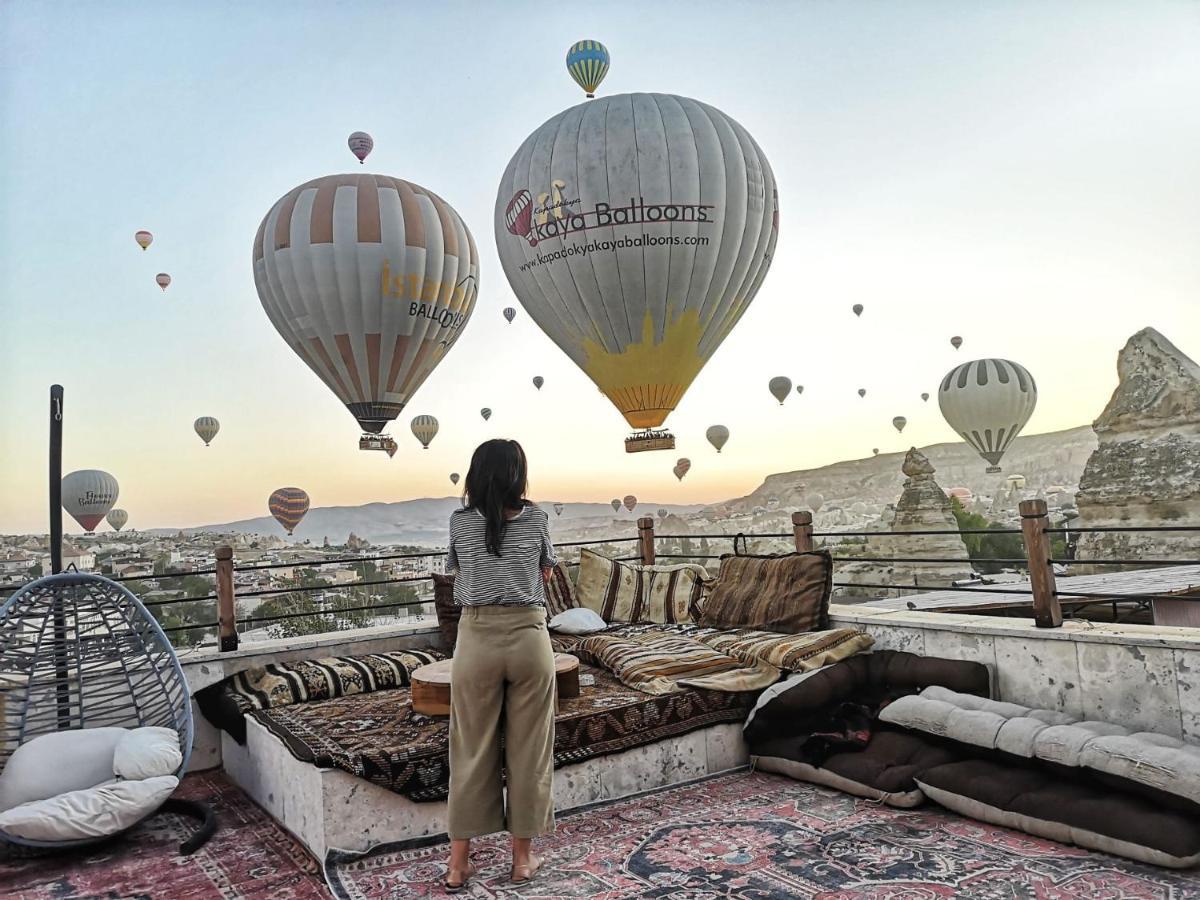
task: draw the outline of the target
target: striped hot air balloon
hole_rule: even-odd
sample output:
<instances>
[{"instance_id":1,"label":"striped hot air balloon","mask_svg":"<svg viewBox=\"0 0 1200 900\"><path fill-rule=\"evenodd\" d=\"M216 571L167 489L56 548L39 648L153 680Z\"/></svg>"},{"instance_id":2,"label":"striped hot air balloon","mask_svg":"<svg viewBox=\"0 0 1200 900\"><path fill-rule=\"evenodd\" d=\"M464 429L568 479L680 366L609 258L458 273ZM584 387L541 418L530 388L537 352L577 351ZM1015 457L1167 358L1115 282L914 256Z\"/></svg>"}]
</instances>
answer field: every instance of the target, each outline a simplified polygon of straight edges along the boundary
<instances>
[{"instance_id":1,"label":"striped hot air balloon","mask_svg":"<svg viewBox=\"0 0 1200 900\"><path fill-rule=\"evenodd\" d=\"M688 98L661 94L626 94L577 105L551 118L532 133L514 154L500 182L494 209L497 250L515 296L538 326L589 376L635 429L658 428L676 407L690 384L751 304L771 264L778 231L778 200L774 176L764 155L745 128L719 110ZM526 193L532 194L532 219L527 236L509 226Z\"/></svg>"},{"instance_id":2,"label":"striped hot air balloon","mask_svg":"<svg viewBox=\"0 0 1200 900\"><path fill-rule=\"evenodd\" d=\"M492 410L486 407L481 409L480 413L482 417L485 421L489 420L492 414Z\"/></svg>"},{"instance_id":3,"label":"striped hot air balloon","mask_svg":"<svg viewBox=\"0 0 1200 900\"><path fill-rule=\"evenodd\" d=\"M170 284L172 280L171 276L167 273L158 273L155 278L156 282L164 292Z\"/></svg>"},{"instance_id":4,"label":"striped hot air balloon","mask_svg":"<svg viewBox=\"0 0 1200 900\"><path fill-rule=\"evenodd\" d=\"M153 243L153 234L147 230L139 230L135 232L135 241L144 251Z\"/></svg>"},{"instance_id":5,"label":"striped hot air balloon","mask_svg":"<svg viewBox=\"0 0 1200 900\"><path fill-rule=\"evenodd\" d=\"M101 470L78 470L64 476L61 483L61 502L63 507L87 533L91 534L113 507L119 495L118 481L110 474Z\"/></svg>"},{"instance_id":6,"label":"striped hot air balloon","mask_svg":"<svg viewBox=\"0 0 1200 900\"><path fill-rule=\"evenodd\" d=\"M422 444L424 449L428 449L430 443L439 431L439 425L437 419L430 415L418 415L411 420L411 430L414 435Z\"/></svg>"},{"instance_id":7,"label":"striped hot air balloon","mask_svg":"<svg viewBox=\"0 0 1200 900\"><path fill-rule=\"evenodd\" d=\"M566 66L572 78L585 92L588 98L593 98L595 91L606 75L610 65L610 56L606 47L597 40L581 40L570 46L566 56Z\"/></svg>"},{"instance_id":8,"label":"striped hot air balloon","mask_svg":"<svg viewBox=\"0 0 1200 900\"><path fill-rule=\"evenodd\" d=\"M1034 412L1037 400L1036 384L1028 371L1018 364L1005 359L979 359L956 366L942 380L938 394L939 405L946 422L990 464L986 471L991 474L1001 472L999 461Z\"/></svg>"},{"instance_id":9,"label":"striped hot air balloon","mask_svg":"<svg viewBox=\"0 0 1200 900\"><path fill-rule=\"evenodd\" d=\"M216 418L209 416L203 416L196 419L194 423L194 429L197 434L204 442L205 446L209 446L212 440L219 431L220 425Z\"/></svg>"},{"instance_id":10,"label":"striped hot air balloon","mask_svg":"<svg viewBox=\"0 0 1200 900\"><path fill-rule=\"evenodd\" d=\"M108 513L106 517L108 524L112 527L114 531L120 531L128 521L128 514L126 510L118 508L113 508Z\"/></svg>"},{"instance_id":11,"label":"striped hot air balloon","mask_svg":"<svg viewBox=\"0 0 1200 900\"><path fill-rule=\"evenodd\" d=\"M284 340L350 410L364 431L379 434L400 412L460 336L472 312L478 290L479 262L472 236L459 215L437 195L417 185L390 176L349 174L322 177L298 186L278 200L261 223L253 247L254 279L264 310Z\"/></svg>"},{"instance_id":12,"label":"striped hot air balloon","mask_svg":"<svg viewBox=\"0 0 1200 900\"><path fill-rule=\"evenodd\" d=\"M515 308L511 307L505 307L502 312L504 317L509 324L511 324L515 318L516 314Z\"/></svg>"},{"instance_id":13,"label":"striped hot air balloon","mask_svg":"<svg viewBox=\"0 0 1200 900\"><path fill-rule=\"evenodd\" d=\"M310 501L309 497L305 491L296 487L284 487L276 490L270 495L268 503L269 509L273 517L283 526L290 536L309 510Z\"/></svg>"}]
</instances>

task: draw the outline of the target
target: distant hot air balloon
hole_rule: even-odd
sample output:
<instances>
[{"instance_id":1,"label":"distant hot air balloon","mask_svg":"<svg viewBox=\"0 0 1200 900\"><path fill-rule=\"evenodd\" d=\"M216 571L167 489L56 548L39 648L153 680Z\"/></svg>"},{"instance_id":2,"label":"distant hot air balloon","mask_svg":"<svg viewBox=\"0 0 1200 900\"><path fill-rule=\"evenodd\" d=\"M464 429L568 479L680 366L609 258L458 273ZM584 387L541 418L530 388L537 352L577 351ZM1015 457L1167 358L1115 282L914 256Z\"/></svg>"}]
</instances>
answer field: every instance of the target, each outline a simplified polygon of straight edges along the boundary
<instances>
[{"instance_id":1,"label":"distant hot air balloon","mask_svg":"<svg viewBox=\"0 0 1200 900\"><path fill-rule=\"evenodd\" d=\"M949 341L956 350L960 348L963 342L962 337L958 336L953 336Z\"/></svg>"},{"instance_id":2,"label":"distant hot air balloon","mask_svg":"<svg viewBox=\"0 0 1200 900\"><path fill-rule=\"evenodd\" d=\"M541 376L533 376L532 382L536 389L540 390L544 383L544 378Z\"/></svg>"},{"instance_id":3,"label":"distant hot air balloon","mask_svg":"<svg viewBox=\"0 0 1200 900\"><path fill-rule=\"evenodd\" d=\"M128 521L128 513L124 509L114 508L108 512L106 519L109 525L116 531L120 531Z\"/></svg>"},{"instance_id":4,"label":"distant hot air balloon","mask_svg":"<svg viewBox=\"0 0 1200 900\"><path fill-rule=\"evenodd\" d=\"M194 421L194 429L197 434L204 442L208 447L213 439L219 431L220 425L216 418L209 416L201 416Z\"/></svg>"},{"instance_id":5,"label":"distant hot air balloon","mask_svg":"<svg viewBox=\"0 0 1200 900\"><path fill-rule=\"evenodd\" d=\"M628 511L633 512L637 505L637 498L633 495L626 495L623 499L623 504Z\"/></svg>"},{"instance_id":6,"label":"distant hot air balloon","mask_svg":"<svg viewBox=\"0 0 1200 900\"><path fill-rule=\"evenodd\" d=\"M903 430L907 423L906 417L902 416L897 416L893 418L892 423L898 432L902 433Z\"/></svg>"},{"instance_id":7,"label":"distant hot air balloon","mask_svg":"<svg viewBox=\"0 0 1200 900\"><path fill-rule=\"evenodd\" d=\"M657 515L661 518L666 518L669 514L669 510L665 508L658 508L657 511Z\"/></svg>"},{"instance_id":8,"label":"distant hot air balloon","mask_svg":"<svg viewBox=\"0 0 1200 900\"><path fill-rule=\"evenodd\" d=\"M492 409L484 407L486 408L481 409L480 413L482 417L485 421L489 420L492 414Z\"/></svg>"},{"instance_id":9,"label":"distant hot air balloon","mask_svg":"<svg viewBox=\"0 0 1200 900\"><path fill-rule=\"evenodd\" d=\"M455 211L438 196L419 186L387 175L327 175L291 189L270 209L258 230L253 247L254 280L265 312L284 340L350 411L365 432L379 434L401 411L461 335L473 309L478 289L479 259L469 230Z\"/></svg>"},{"instance_id":10,"label":"distant hot air balloon","mask_svg":"<svg viewBox=\"0 0 1200 900\"><path fill-rule=\"evenodd\" d=\"M682 480L689 470L690 472L691 464L690 459L685 458L678 459L673 471L677 478L677 479Z\"/></svg>"},{"instance_id":11,"label":"distant hot air balloon","mask_svg":"<svg viewBox=\"0 0 1200 900\"><path fill-rule=\"evenodd\" d=\"M719 454L728 440L730 433L728 428L723 425L712 425L706 431L706 438Z\"/></svg>"},{"instance_id":12,"label":"distant hot air balloon","mask_svg":"<svg viewBox=\"0 0 1200 900\"><path fill-rule=\"evenodd\" d=\"M789 396L792 389L792 383L790 379L784 376L777 376L770 379L768 386L770 393L778 400L781 407L785 399Z\"/></svg>"},{"instance_id":13,"label":"distant hot air balloon","mask_svg":"<svg viewBox=\"0 0 1200 900\"><path fill-rule=\"evenodd\" d=\"M153 236L151 232L147 230L138 230L135 234L135 242L145 251L153 243Z\"/></svg>"},{"instance_id":14,"label":"distant hot air balloon","mask_svg":"<svg viewBox=\"0 0 1200 900\"><path fill-rule=\"evenodd\" d=\"M561 516L564 508L564 504L560 503L554 503L553 506L556 516Z\"/></svg>"},{"instance_id":15,"label":"distant hot air balloon","mask_svg":"<svg viewBox=\"0 0 1200 900\"><path fill-rule=\"evenodd\" d=\"M1032 415L1037 401L1036 383L1028 371L1018 364L1004 359L980 359L956 366L942 379L938 396L940 409L947 423L990 464L986 471L990 473L1000 472L1000 459Z\"/></svg>"},{"instance_id":16,"label":"distant hot air balloon","mask_svg":"<svg viewBox=\"0 0 1200 900\"><path fill-rule=\"evenodd\" d=\"M609 51L598 40L581 40L570 46L566 56L566 66L573 80L585 91L587 98L592 99L596 89L607 73L610 63Z\"/></svg>"},{"instance_id":17,"label":"distant hot air balloon","mask_svg":"<svg viewBox=\"0 0 1200 900\"><path fill-rule=\"evenodd\" d=\"M457 472L452 472L449 476L450 480L453 485L457 485L460 480L460 474Z\"/></svg>"},{"instance_id":18,"label":"distant hot air balloon","mask_svg":"<svg viewBox=\"0 0 1200 900\"><path fill-rule=\"evenodd\" d=\"M99 470L78 470L64 476L61 483L61 500L63 508L72 516L87 533L93 533L96 527L114 506L119 494L119 486L112 474Z\"/></svg>"},{"instance_id":19,"label":"distant hot air balloon","mask_svg":"<svg viewBox=\"0 0 1200 900\"><path fill-rule=\"evenodd\" d=\"M500 182L495 209L495 230L499 257L515 295L538 326L594 381L635 429L658 428L677 405L697 374L749 307L770 266L777 237L778 209L775 178L763 154L745 129L718 110L686 98L662 94L610 96L567 109L536 129L515 153ZM574 251L589 240L629 243L616 253L584 255Z\"/></svg>"},{"instance_id":20,"label":"distant hot air balloon","mask_svg":"<svg viewBox=\"0 0 1200 900\"><path fill-rule=\"evenodd\" d=\"M861 398L865 397L867 391L863 388L859 388L857 392L858 396Z\"/></svg>"},{"instance_id":21,"label":"distant hot air balloon","mask_svg":"<svg viewBox=\"0 0 1200 900\"><path fill-rule=\"evenodd\" d=\"M812 512L815 513L819 511L824 502L824 498L822 494L814 492L806 494L805 501Z\"/></svg>"},{"instance_id":22,"label":"distant hot air balloon","mask_svg":"<svg viewBox=\"0 0 1200 900\"><path fill-rule=\"evenodd\" d=\"M874 448L873 447L872 452L874 456L878 456L880 452L879 448Z\"/></svg>"},{"instance_id":23,"label":"distant hot air balloon","mask_svg":"<svg viewBox=\"0 0 1200 900\"><path fill-rule=\"evenodd\" d=\"M804 385L796 385L795 389L797 394L799 395L803 394L804 389Z\"/></svg>"},{"instance_id":24,"label":"distant hot air balloon","mask_svg":"<svg viewBox=\"0 0 1200 900\"><path fill-rule=\"evenodd\" d=\"M362 165L366 158L371 152L374 145L373 138L367 132L357 131L350 135L347 142L350 150Z\"/></svg>"},{"instance_id":25,"label":"distant hot air balloon","mask_svg":"<svg viewBox=\"0 0 1200 900\"><path fill-rule=\"evenodd\" d=\"M516 314L515 308L511 307L506 307L503 311L503 315L506 320L510 324L514 321Z\"/></svg>"},{"instance_id":26,"label":"distant hot air balloon","mask_svg":"<svg viewBox=\"0 0 1200 900\"><path fill-rule=\"evenodd\" d=\"M852 310L856 317L860 317L863 311L863 304L855 304L852 306Z\"/></svg>"},{"instance_id":27,"label":"distant hot air balloon","mask_svg":"<svg viewBox=\"0 0 1200 900\"><path fill-rule=\"evenodd\" d=\"M930 396L928 392L924 392L920 395L922 400L927 402Z\"/></svg>"},{"instance_id":28,"label":"distant hot air balloon","mask_svg":"<svg viewBox=\"0 0 1200 900\"><path fill-rule=\"evenodd\" d=\"M428 449L430 443L438 433L439 427L437 419L430 415L418 415L411 420L411 430L414 435L422 444L424 449Z\"/></svg>"},{"instance_id":29,"label":"distant hot air balloon","mask_svg":"<svg viewBox=\"0 0 1200 900\"><path fill-rule=\"evenodd\" d=\"M610 503L615 513L617 511L621 508L621 500L614 498Z\"/></svg>"},{"instance_id":30,"label":"distant hot air balloon","mask_svg":"<svg viewBox=\"0 0 1200 900\"><path fill-rule=\"evenodd\" d=\"M164 292L170 284L172 280L170 275L166 273L158 273L155 278L156 282Z\"/></svg>"},{"instance_id":31,"label":"distant hot air balloon","mask_svg":"<svg viewBox=\"0 0 1200 900\"><path fill-rule=\"evenodd\" d=\"M283 526L290 536L308 511L310 503L309 497L304 490L294 487L285 487L278 489L271 494L268 501L269 510L274 518Z\"/></svg>"},{"instance_id":32,"label":"distant hot air balloon","mask_svg":"<svg viewBox=\"0 0 1200 900\"><path fill-rule=\"evenodd\" d=\"M398 447L394 440L385 443L383 450L387 453L389 459L393 458L398 449Z\"/></svg>"}]
</instances>

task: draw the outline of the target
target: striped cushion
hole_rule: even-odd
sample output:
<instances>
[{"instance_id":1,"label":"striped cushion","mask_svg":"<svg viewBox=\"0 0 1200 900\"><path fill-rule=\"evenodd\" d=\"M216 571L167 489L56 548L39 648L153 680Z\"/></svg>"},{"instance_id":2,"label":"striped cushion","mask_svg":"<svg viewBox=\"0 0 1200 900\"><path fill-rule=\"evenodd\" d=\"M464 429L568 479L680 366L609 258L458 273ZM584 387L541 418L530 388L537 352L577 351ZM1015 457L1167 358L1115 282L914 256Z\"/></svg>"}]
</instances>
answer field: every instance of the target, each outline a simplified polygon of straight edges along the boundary
<instances>
[{"instance_id":1,"label":"striped cushion","mask_svg":"<svg viewBox=\"0 0 1200 900\"><path fill-rule=\"evenodd\" d=\"M695 638L718 651L745 661L761 659L788 672L809 671L866 651L873 645L874 640L870 635L852 628L844 628L791 635L745 629L696 634Z\"/></svg>"},{"instance_id":2,"label":"striped cushion","mask_svg":"<svg viewBox=\"0 0 1200 900\"><path fill-rule=\"evenodd\" d=\"M745 663L688 637L649 632L618 635L600 634L582 639L577 648L577 654L612 672L624 685L652 694L663 694L681 690L682 686L728 691L749 691L763 689L778 680L780 670L764 661Z\"/></svg>"},{"instance_id":3,"label":"striped cushion","mask_svg":"<svg viewBox=\"0 0 1200 900\"><path fill-rule=\"evenodd\" d=\"M592 609L608 623L693 623L698 619L702 595L711 580L703 566L693 564L658 566L645 566L615 561L585 548L581 552L575 604Z\"/></svg>"},{"instance_id":4,"label":"striped cushion","mask_svg":"<svg viewBox=\"0 0 1200 900\"><path fill-rule=\"evenodd\" d=\"M565 562L559 562L552 570L550 579L546 587L546 599L547 619L552 618L562 612L580 605L576 600L575 591Z\"/></svg>"},{"instance_id":5,"label":"striped cushion","mask_svg":"<svg viewBox=\"0 0 1200 900\"><path fill-rule=\"evenodd\" d=\"M705 626L726 629L742 628L794 634L827 628L829 599L832 585L832 559L827 551L773 556L728 555L722 557L718 578L705 599L700 624Z\"/></svg>"}]
</instances>

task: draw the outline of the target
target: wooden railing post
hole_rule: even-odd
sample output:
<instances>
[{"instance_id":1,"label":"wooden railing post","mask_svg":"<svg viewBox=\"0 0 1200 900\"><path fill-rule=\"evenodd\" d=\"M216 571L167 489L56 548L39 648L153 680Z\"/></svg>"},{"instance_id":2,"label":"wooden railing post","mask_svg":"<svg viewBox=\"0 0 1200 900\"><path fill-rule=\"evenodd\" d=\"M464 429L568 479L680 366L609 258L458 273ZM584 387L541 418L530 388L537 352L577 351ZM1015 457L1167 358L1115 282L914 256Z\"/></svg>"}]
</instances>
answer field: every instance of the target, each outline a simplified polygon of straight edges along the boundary
<instances>
[{"instance_id":1,"label":"wooden railing post","mask_svg":"<svg viewBox=\"0 0 1200 900\"><path fill-rule=\"evenodd\" d=\"M656 558L654 528L654 517L647 516L637 519L639 547L642 565L654 565Z\"/></svg>"},{"instance_id":2,"label":"wooden railing post","mask_svg":"<svg viewBox=\"0 0 1200 900\"><path fill-rule=\"evenodd\" d=\"M220 546L215 549L216 567L216 578L219 648L223 652L236 650L238 646L238 636L236 630L236 613L233 571L233 552L231 546Z\"/></svg>"},{"instance_id":3,"label":"wooden railing post","mask_svg":"<svg viewBox=\"0 0 1200 900\"><path fill-rule=\"evenodd\" d=\"M1057 593L1055 576L1051 564L1051 542L1046 530L1049 526L1046 503L1043 499L1022 500L1019 506L1021 526L1033 597L1033 608L1036 625L1043 628L1060 627L1063 621L1061 608Z\"/></svg>"},{"instance_id":4,"label":"wooden railing post","mask_svg":"<svg viewBox=\"0 0 1200 900\"><path fill-rule=\"evenodd\" d=\"M813 538L812 513L808 511L797 511L790 514L793 527L795 547L797 552L810 552L814 549Z\"/></svg>"}]
</instances>

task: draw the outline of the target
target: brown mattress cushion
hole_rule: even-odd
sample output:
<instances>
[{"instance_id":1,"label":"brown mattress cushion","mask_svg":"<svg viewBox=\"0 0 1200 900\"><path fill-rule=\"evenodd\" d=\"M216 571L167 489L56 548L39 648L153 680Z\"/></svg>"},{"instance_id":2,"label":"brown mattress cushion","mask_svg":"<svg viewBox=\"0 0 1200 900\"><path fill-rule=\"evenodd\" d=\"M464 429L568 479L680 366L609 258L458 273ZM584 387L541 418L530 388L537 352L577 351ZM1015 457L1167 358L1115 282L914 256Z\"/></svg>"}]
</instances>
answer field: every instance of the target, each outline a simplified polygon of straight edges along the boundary
<instances>
[{"instance_id":1,"label":"brown mattress cushion","mask_svg":"<svg viewBox=\"0 0 1200 900\"><path fill-rule=\"evenodd\" d=\"M773 556L729 555L722 557L718 577L704 602L699 625L717 628L747 628L792 634L828 628L828 608L832 582L832 560L827 551Z\"/></svg>"},{"instance_id":2,"label":"brown mattress cushion","mask_svg":"<svg viewBox=\"0 0 1200 900\"><path fill-rule=\"evenodd\" d=\"M1200 861L1200 819L1155 804L1137 795L1112 789L1093 780L1008 761L971 759L928 768L917 777L918 784L931 798L963 814L1094 849L1128 856L1161 865L1188 866Z\"/></svg>"}]
</instances>

